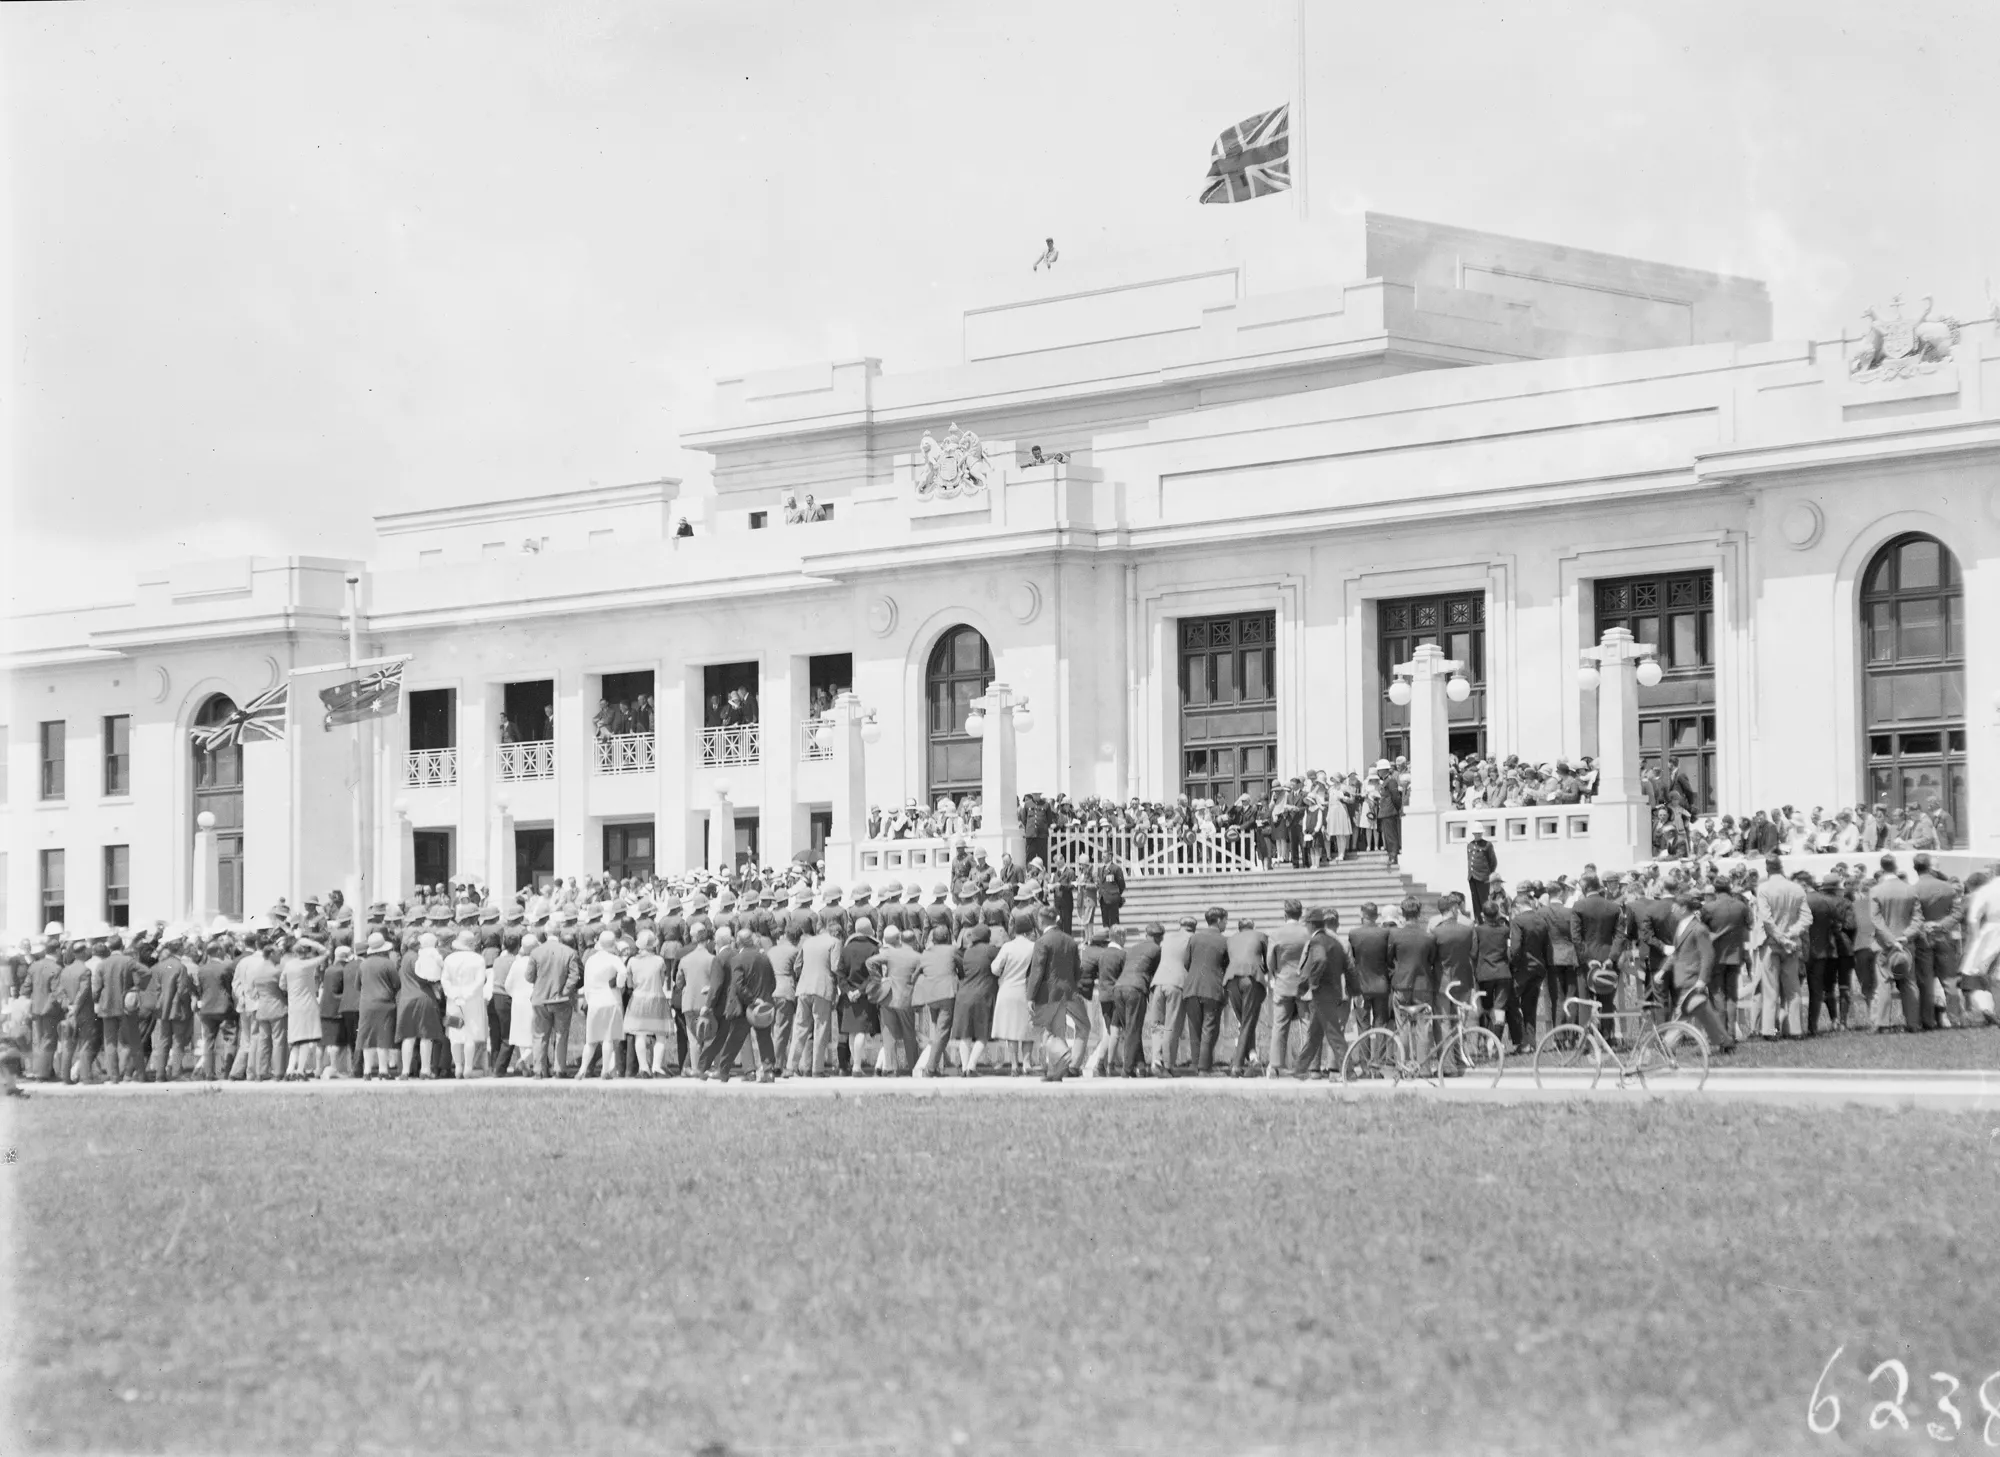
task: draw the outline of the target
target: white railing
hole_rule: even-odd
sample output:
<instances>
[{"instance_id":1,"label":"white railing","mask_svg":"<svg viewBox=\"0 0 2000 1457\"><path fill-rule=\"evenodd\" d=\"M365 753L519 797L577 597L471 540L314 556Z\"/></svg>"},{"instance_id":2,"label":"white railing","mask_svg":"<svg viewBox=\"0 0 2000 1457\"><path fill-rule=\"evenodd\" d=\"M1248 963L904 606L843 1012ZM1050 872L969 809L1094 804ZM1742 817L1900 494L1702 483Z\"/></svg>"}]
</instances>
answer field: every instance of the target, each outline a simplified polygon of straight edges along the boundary
<instances>
[{"instance_id":1,"label":"white railing","mask_svg":"<svg viewBox=\"0 0 2000 1457\"><path fill-rule=\"evenodd\" d=\"M414 750L407 752L404 775L404 785L411 787L451 787L456 785L458 776L457 750L454 746L441 749Z\"/></svg>"},{"instance_id":2,"label":"white railing","mask_svg":"<svg viewBox=\"0 0 2000 1457\"><path fill-rule=\"evenodd\" d=\"M1487 840L1496 845L1564 841L1591 839L1592 806L1587 804L1509 808L1481 808L1445 811L1441 816L1443 838L1446 846L1464 846L1469 840L1471 829L1476 825Z\"/></svg>"},{"instance_id":3,"label":"white railing","mask_svg":"<svg viewBox=\"0 0 2000 1457\"><path fill-rule=\"evenodd\" d=\"M708 767L753 765L760 762L760 725L754 724L707 728L702 731L701 750L701 766Z\"/></svg>"},{"instance_id":4,"label":"white railing","mask_svg":"<svg viewBox=\"0 0 2000 1457\"><path fill-rule=\"evenodd\" d=\"M555 745L553 739L499 744L497 760L497 777L503 781L515 781L553 779L555 772Z\"/></svg>"},{"instance_id":5,"label":"white railing","mask_svg":"<svg viewBox=\"0 0 2000 1457\"><path fill-rule=\"evenodd\" d=\"M857 867L863 875L894 874L900 876L921 874L926 879L948 879L954 852L951 840L933 837L917 839L870 839L857 846Z\"/></svg>"},{"instance_id":6,"label":"white railing","mask_svg":"<svg viewBox=\"0 0 2000 1457\"><path fill-rule=\"evenodd\" d=\"M831 760L833 756L835 725L831 719L820 717L800 721L800 762L812 762Z\"/></svg>"},{"instance_id":7,"label":"white railing","mask_svg":"<svg viewBox=\"0 0 2000 1457\"><path fill-rule=\"evenodd\" d=\"M1114 855L1128 877L1154 877L1250 872L1261 868L1257 859L1254 831L1242 828L1218 827L1181 839L1168 830L1141 830L1101 827L1068 827L1050 831L1049 865L1074 864L1086 859L1100 865Z\"/></svg>"},{"instance_id":8,"label":"white railing","mask_svg":"<svg viewBox=\"0 0 2000 1457\"><path fill-rule=\"evenodd\" d=\"M595 772L601 775L621 775L656 772L655 737L649 733L600 737L596 739Z\"/></svg>"}]
</instances>

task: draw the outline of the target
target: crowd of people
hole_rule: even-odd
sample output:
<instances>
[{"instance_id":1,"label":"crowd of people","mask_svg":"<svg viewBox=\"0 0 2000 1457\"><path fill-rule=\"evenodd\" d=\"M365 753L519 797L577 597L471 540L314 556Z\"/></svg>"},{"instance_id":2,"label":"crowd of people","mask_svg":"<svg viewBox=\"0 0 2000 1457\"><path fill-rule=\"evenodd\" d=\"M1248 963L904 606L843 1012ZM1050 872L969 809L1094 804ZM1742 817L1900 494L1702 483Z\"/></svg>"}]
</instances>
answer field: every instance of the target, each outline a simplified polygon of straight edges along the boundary
<instances>
[{"instance_id":1,"label":"crowd of people","mask_svg":"<svg viewBox=\"0 0 2000 1457\"><path fill-rule=\"evenodd\" d=\"M654 703L651 693L641 692L631 697L614 701L602 699L593 720L593 734L596 739L601 740L632 734L649 734L654 732Z\"/></svg>"},{"instance_id":2,"label":"crowd of people","mask_svg":"<svg viewBox=\"0 0 2000 1457\"><path fill-rule=\"evenodd\" d=\"M1217 905L1169 924L1123 925L1124 875L1114 860L1090 881L966 854L934 885L816 883L804 868L633 882L575 878L498 903L472 884L426 888L412 903L351 908L337 894L236 925L67 932L58 924L5 958L8 1069L41 1080L578 1077L1042 1076L1327 1075L1362 1030L1395 1024L1398 1005L1449 1019L1454 994L1521 1054L1587 997L1606 1011L1649 1004L1695 1023L1718 1055L1740 1040L1994 1024L1993 977L2000 972L2000 884L1985 870L1957 883L1920 854L1906 877L1892 856L1788 875L1775 855L1760 866L1657 861L1633 872L1507 885L1490 842L1472 838L1466 890L1361 909L1357 922L1293 900L1268 928Z\"/></svg>"}]
</instances>

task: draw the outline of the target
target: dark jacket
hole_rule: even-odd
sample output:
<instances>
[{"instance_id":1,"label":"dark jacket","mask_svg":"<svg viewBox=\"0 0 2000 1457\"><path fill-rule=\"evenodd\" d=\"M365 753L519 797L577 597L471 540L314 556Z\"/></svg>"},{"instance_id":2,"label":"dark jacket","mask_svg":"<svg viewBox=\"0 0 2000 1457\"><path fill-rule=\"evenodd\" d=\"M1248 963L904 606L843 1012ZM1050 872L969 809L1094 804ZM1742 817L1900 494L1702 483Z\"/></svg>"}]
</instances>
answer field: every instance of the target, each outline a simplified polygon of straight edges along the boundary
<instances>
[{"instance_id":1,"label":"dark jacket","mask_svg":"<svg viewBox=\"0 0 2000 1457\"><path fill-rule=\"evenodd\" d=\"M1476 979L1476 929L1472 924L1453 918L1438 923L1431 932L1436 945L1436 958L1440 984L1463 991L1471 987Z\"/></svg>"},{"instance_id":2,"label":"dark jacket","mask_svg":"<svg viewBox=\"0 0 2000 1457\"><path fill-rule=\"evenodd\" d=\"M1310 936L1301 960L1301 994L1321 1003L1337 1003L1352 994L1354 967L1346 947L1331 933L1323 930Z\"/></svg>"},{"instance_id":3,"label":"dark jacket","mask_svg":"<svg viewBox=\"0 0 2000 1457\"><path fill-rule=\"evenodd\" d=\"M1188 947L1189 977L1184 996L1222 1000L1229 957L1228 941L1223 934L1209 926L1205 925L1193 934Z\"/></svg>"},{"instance_id":4,"label":"dark jacket","mask_svg":"<svg viewBox=\"0 0 2000 1457\"><path fill-rule=\"evenodd\" d=\"M1436 984L1436 941L1421 924L1406 924L1394 928L1388 935L1392 966L1391 979L1393 990L1414 1000L1428 1000L1434 992Z\"/></svg>"},{"instance_id":5,"label":"dark jacket","mask_svg":"<svg viewBox=\"0 0 2000 1457\"><path fill-rule=\"evenodd\" d=\"M1117 984L1122 989L1144 993L1150 992L1153 977L1160 962L1161 950L1158 942L1149 937L1142 936L1126 946L1124 959Z\"/></svg>"},{"instance_id":6,"label":"dark jacket","mask_svg":"<svg viewBox=\"0 0 2000 1457\"><path fill-rule=\"evenodd\" d=\"M1467 850L1467 873L1470 880L1489 881L1497 870L1497 855L1491 841L1482 838L1468 841Z\"/></svg>"},{"instance_id":7,"label":"dark jacket","mask_svg":"<svg viewBox=\"0 0 2000 1457\"><path fill-rule=\"evenodd\" d=\"M1506 925L1482 923L1474 929L1476 978L1479 983L1487 984L1511 981L1512 974L1509 947L1511 928Z\"/></svg>"},{"instance_id":8,"label":"dark jacket","mask_svg":"<svg viewBox=\"0 0 2000 1457\"><path fill-rule=\"evenodd\" d=\"M1056 926L1045 930L1034 946L1026 984L1026 994L1031 1005L1039 1007L1067 1002L1075 997L1080 972L1078 947L1074 938Z\"/></svg>"},{"instance_id":9,"label":"dark jacket","mask_svg":"<svg viewBox=\"0 0 2000 1457\"><path fill-rule=\"evenodd\" d=\"M1349 932L1348 942L1353 963L1355 995L1387 995L1390 990L1390 930L1378 923L1362 923Z\"/></svg>"},{"instance_id":10,"label":"dark jacket","mask_svg":"<svg viewBox=\"0 0 2000 1457\"><path fill-rule=\"evenodd\" d=\"M1625 949L1628 937L1626 909L1617 901L1598 893L1584 895L1573 907L1577 926L1579 966L1587 966L1590 961L1615 962Z\"/></svg>"},{"instance_id":11,"label":"dark jacket","mask_svg":"<svg viewBox=\"0 0 2000 1457\"><path fill-rule=\"evenodd\" d=\"M1751 918L1748 905L1733 893L1721 892L1706 901L1702 909L1703 921L1711 933L1715 958L1719 965L1741 965Z\"/></svg>"},{"instance_id":12,"label":"dark jacket","mask_svg":"<svg viewBox=\"0 0 2000 1457\"><path fill-rule=\"evenodd\" d=\"M1513 974L1517 980L1546 975L1553 959L1547 921L1540 906L1531 906L1517 912L1512 918L1509 927L1508 955Z\"/></svg>"}]
</instances>

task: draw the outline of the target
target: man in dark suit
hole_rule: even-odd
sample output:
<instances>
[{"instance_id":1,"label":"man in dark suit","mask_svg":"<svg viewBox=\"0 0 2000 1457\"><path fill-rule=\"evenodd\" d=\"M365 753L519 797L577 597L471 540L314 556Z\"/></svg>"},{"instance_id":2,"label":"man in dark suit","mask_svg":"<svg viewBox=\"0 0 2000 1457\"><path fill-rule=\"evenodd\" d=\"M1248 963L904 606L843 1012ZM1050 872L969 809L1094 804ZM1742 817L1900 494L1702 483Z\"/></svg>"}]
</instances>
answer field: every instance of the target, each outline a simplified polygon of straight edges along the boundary
<instances>
[{"instance_id":1,"label":"man in dark suit","mask_svg":"<svg viewBox=\"0 0 2000 1457\"><path fill-rule=\"evenodd\" d=\"M1699 894L1691 890L1681 893L1673 904L1675 922L1663 979L1664 1017L1680 1016L1696 1025L1713 1049L1726 1053L1735 1050L1732 1036L1716 1013L1708 988L1713 976L1713 939L1703 919L1703 904Z\"/></svg>"},{"instance_id":2,"label":"man in dark suit","mask_svg":"<svg viewBox=\"0 0 2000 1457\"><path fill-rule=\"evenodd\" d=\"M1607 1015L1615 1009L1615 991L1601 991L1592 986L1593 963L1616 971L1628 943L1629 932L1625 907L1607 892L1597 876L1586 876L1580 883L1583 894L1574 906L1578 944L1579 972L1586 986L1597 998L1601 1011Z\"/></svg>"},{"instance_id":3,"label":"man in dark suit","mask_svg":"<svg viewBox=\"0 0 2000 1457\"><path fill-rule=\"evenodd\" d=\"M1406 897L1399 906L1403 923L1390 930L1391 988L1394 1001L1398 1006L1431 1009L1437 1000L1436 941L1423 924L1420 901L1413 897ZM1428 1055L1428 1045L1421 1034L1413 1050L1420 1062Z\"/></svg>"},{"instance_id":4,"label":"man in dark suit","mask_svg":"<svg viewBox=\"0 0 2000 1457\"><path fill-rule=\"evenodd\" d=\"M1060 1081L1083 1063L1088 1027L1087 1015L1077 992L1080 969L1079 951L1074 937L1062 929L1058 912L1052 907L1043 907L1038 914L1041 933L1033 949L1026 990L1035 1026L1043 1034L1044 1081Z\"/></svg>"},{"instance_id":5,"label":"man in dark suit","mask_svg":"<svg viewBox=\"0 0 2000 1457\"><path fill-rule=\"evenodd\" d=\"M1945 1012L1963 1025L1963 1006L1959 988L1961 926L1964 918L1962 897L1958 885L1935 871L1930 854L1921 851L1912 858L1913 887L1923 914L1924 932L1912 945L1918 982L1924 990L1923 1024L1928 1030L1940 1026L1939 1010L1931 989L1941 983L1945 990Z\"/></svg>"},{"instance_id":6,"label":"man in dark suit","mask_svg":"<svg viewBox=\"0 0 2000 1457\"><path fill-rule=\"evenodd\" d=\"M123 936L115 931L104 943L93 943L93 949L103 946L102 958L94 978L96 1012L110 1080L114 1084L130 1078L138 1081L141 1065L137 1056L128 1052L125 1031L126 1002L138 970L137 964L126 952Z\"/></svg>"},{"instance_id":7,"label":"man in dark suit","mask_svg":"<svg viewBox=\"0 0 2000 1457\"><path fill-rule=\"evenodd\" d=\"M55 1058L63 1017L59 988L62 969L49 942L39 940L35 945L35 956L27 971L27 990L31 1031L31 1058L29 1076L36 1081L56 1081Z\"/></svg>"},{"instance_id":8,"label":"man in dark suit","mask_svg":"<svg viewBox=\"0 0 2000 1457\"><path fill-rule=\"evenodd\" d=\"M1292 1072L1298 1077L1315 1076L1323 1045L1331 1043L1334 1051L1344 1054L1346 1015L1354 980L1354 967L1348 952L1335 934L1339 920L1337 911L1313 906L1304 916L1309 935L1301 961L1301 992L1310 1007L1305 1036Z\"/></svg>"},{"instance_id":9,"label":"man in dark suit","mask_svg":"<svg viewBox=\"0 0 2000 1457\"><path fill-rule=\"evenodd\" d=\"M1265 994L1268 958L1268 939L1249 918L1239 918L1236 931L1228 937L1228 975L1226 993L1230 1009L1237 1023L1238 1033L1229 1071L1231 1076L1246 1076L1250 1058L1254 1055L1256 1035Z\"/></svg>"},{"instance_id":10,"label":"man in dark suit","mask_svg":"<svg viewBox=\"0 0 2000 1457\"><path fill-rule=\"evenodd\" d=\"M1161 958L1160 938L1165 934L1164 925L1156 922L1147 926L1139 937L1128 944L1122 967L1115 987L1118 1015L1123 1024L1118 1055L1117 1070L1129 1079L1139 1077L1144 1066L1144 1027L1153 978Z\"/></svg>"},{"instance_id":11,"label":"man in dark suit","mask_svg":"<svg viewBox=\"0 0 2000 1457\"><path fill-rule=\"evenodd\" d=\"M1223 931L1228 917L1224 907L1211 907L1205 914L1203 925L1193 933L1188 946L1189 975L1182 1002L1182 1014L1188 1035L1197 1076L1212 1073L1215 1043L1218 1039L1229 957L1228 941Z\"/></svg>"},{"instance_id":12,"label":"man in dark suit","mask_svg":"<svg viewBox=\"0 0 2000 1457\"><path fill-rule=\"evenodd\" d=\"M1098 914L1103 925L1108 929L1117 925L1126 891L1126 879L1115 855L1108 855L1098 874L1096 887Z\"/></svg>"},{"instance_id":13,"label":"man in dark suit","mask_svg":"<svg viewBox=\"0 0 2000 1457\"><path fill-rule=\"evenodd\" d=\"M1508 957L1513 977L1513 994L1507 1009L1509 1035L1516 1055L1531 1053L1537 1039L1539 1002L1552 953L1546 920L1537 902L1540 892L1539 883L1528 881L1520 884L1520 906L1509 923ZM1551 1025L1557 1020L1552 1014Z\"/></svg>"},{"instance_id":14,"label":"man in dark suit","mask_svg":"<svg viewBox=\"0 0 2000 1457\"><path fill-rule=\"evenodd\" d=\"M1712 893L1703 903L1702 918L1711 936L1714 954L1711 990L1718 1018L1734 1033L1736 1025L1738 994L1751 917L1748 905L1741 897L1733 880L1726 881L1719 876L1712 882Z\"/></svg>"},{"instance_id":15,"label":"man in dark suit","mask_svg":"<svg viewBox=\"0 0 2000 1457\"><path fill-rule=\"evenodd\" d=\"M1360 905L1360 923L1349 934L1348 947L1353 965L1354 983L1353 995L1360 1002L1364 1029L1380 1026L1393 1028L1394 1020L1391 1008L1391 959L1389 930L1378 923L1379 909L1373 901Z\"/></svg>"},{"instance_id":16,"label":"man in dark suit","mask_svg":"<svg viewBox=\"0 0 2000 1457\"><path fill-rule=\"evenodd\" d=\"M1378 765L1378 775L1381 786L1380 798L1376 810L1376 820L1388 866L1392 868L1397 867L1401 845L1401 821L1403 810L1403 799L1399 775L1384 761Z\"/></svg>"},{"instance_id":17,"label":"man in dark suit","mask_svg":"<svg viewBox=\"0 0 2000 1457\"><path fill-rule=\"evenodd\" d=\"M1806 939L1808 1006L1804 1036L1817 1036L1820 1011L1824 1008L1831 1028L1838 1026L1838 998L1836 982L1842 937L1851 937L1853 929L1853 908L1841 893L1840 881L1830 876L1812 885L1807 892L1807 904L1812 916Z\"/></svg>"}]
</instances>

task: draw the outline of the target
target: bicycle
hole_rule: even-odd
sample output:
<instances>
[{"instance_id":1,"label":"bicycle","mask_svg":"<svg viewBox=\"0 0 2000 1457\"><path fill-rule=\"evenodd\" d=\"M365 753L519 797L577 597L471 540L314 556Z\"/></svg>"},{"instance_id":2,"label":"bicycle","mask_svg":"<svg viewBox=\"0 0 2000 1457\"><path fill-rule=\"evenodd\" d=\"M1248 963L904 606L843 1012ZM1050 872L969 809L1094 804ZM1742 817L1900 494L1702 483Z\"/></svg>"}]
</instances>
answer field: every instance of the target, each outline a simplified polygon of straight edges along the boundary
<instances>
[{"instance_id":1,"label":"bicycle","mask_svg":"<svg viewBox=\"0 0 2000 1457\"><path fill-rule=\"evenodd\" d=\"M1493 1087L1498 1085L1505 1061L1505 1047L1500 1037L1481 1022L1475 992L1470 1000L1460 997L1452 987L1446 987L1446 996L1456 1010L1456 1028L1445 1040L1438 1054L1436 1076L1440 1079L1447 1075L1444 1069L1455 1064L1463 1069L1463 1076L1482 1086Z\"/></svg>"},{"instance_id":2,"label":"bicycle","mask_svg":"<svg viewBox=\"0 0 2000 1457\"><path fill-rule=\"evenodd\" d=\"M1593 997L1566 998L1563 1007L1577 1009L1579 1020L1552 1027L1536 1044L1532 1069L1539 1088L1545 1065L1553 1072L1591 1069L1590 1087L1598 1086L1607 1056L1617 1068L1618 1086L1635 1077L1642 1087L1650 1080L1692 1080L1695 1092L1705 1085L1711 1053L1705 1036L1691 1023L1675 1019L1656 1021L1654 1016L1665 1004L1650 995L1638 1009L1606 1014ZM1609 1020L1615 1041L1605 1039L1599 1020ZM1630 1043L1629 1062L1619 1045Z\"/></svg>"},{"instance_id":3,"label":"bicycle","mask_svg":"<svg viewBox=\"0 0 2000 1457\"><path fill-rule=\"evenodd\" d=\"M1435 1063L1430 1059L1419 1059L1413 1050L1419 1030L1427 1028L1434 1015L1428 1005L1411 1005L1398 1002L1393 1005L1395 1028L1378 1026L1367 1029L1346 1050L1341 1063L1340 1082L1349 1084L1366 1078L1385 1079L1395 1084L1405 1078L1429 1078L1434 1076Z\"/></svg>"}]
</instances>

